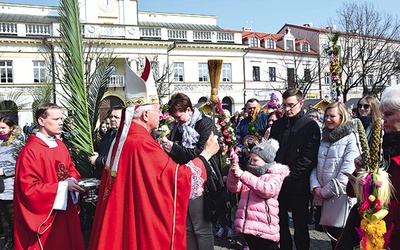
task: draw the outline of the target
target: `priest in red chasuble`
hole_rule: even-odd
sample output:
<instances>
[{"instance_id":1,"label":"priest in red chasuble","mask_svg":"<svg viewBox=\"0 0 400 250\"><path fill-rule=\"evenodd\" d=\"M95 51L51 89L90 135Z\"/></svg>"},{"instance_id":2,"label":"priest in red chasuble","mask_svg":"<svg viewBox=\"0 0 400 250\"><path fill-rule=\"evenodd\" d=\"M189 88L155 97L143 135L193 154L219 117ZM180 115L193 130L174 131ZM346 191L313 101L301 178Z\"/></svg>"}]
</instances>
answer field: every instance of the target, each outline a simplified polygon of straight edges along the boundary
<instances>
[{"instance_id":1,"label":"priest in red chasuble","mask_svg":"<svg viewBox=\"0 0 400 250\"><path fill-rule=\"evenodd\" d=\"M85 249L80 223L77 192L85 191L77 184L80 176L72 161L68 150L62 141L56 138L61 132L63 123L62 121L63 115L60 107L55 104L47 103L39 106L36 113L36 118L40 128L36 135L31 135L28 141L19 154L16 165L14 193L14 249L34 249L81 250Z\"/></svg>"},{"instance_id":2,"label":"priest in red chasuble","mask_svg":"<svg viewBox=\"0 0 400 250\"><path fill-rule=\"evenodd\" d=\"M141 93L134 94L128 90L128 97L134 105L125 109L123 113L120 127L117 136L110 149L102 177L89 247L90 250L101 249L138 250L147 249L186 250L186 220L189 198L201 195L206 177L205 165L210 157L219 150L217 139L211 135L201 155L197 158L184 165L178 165L166 154L156 140L151 136L150 131L157 129L161 113L156 92L151 92L154 85L146 87L146 80L142 76L144 88L139 87L135 89L148 89ZM201 176L202 181L192 183L193 175ZM127 80L130 72L127 68Z\"/></svg>"}]
</instances>

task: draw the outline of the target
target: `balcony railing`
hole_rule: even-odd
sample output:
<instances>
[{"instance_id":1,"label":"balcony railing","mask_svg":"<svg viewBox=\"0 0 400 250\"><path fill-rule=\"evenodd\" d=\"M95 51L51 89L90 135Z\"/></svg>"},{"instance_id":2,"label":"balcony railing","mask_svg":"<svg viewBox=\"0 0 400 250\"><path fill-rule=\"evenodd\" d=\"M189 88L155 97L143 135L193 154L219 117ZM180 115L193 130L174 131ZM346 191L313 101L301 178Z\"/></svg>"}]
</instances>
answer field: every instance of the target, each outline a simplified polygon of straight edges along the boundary
<instances>
[{"instance_id":1,"label":"balcony railing","mask_svg":"<svg viewBox=\"0 0 400 250\"><path fill-rule=\"evenodd\" d=\"M51 27L50 25L32 24L26 24L26 35L29 36L50 36L51 34Z\"/></svg>"},{"instance_id":2,"label":"balcony railing","mask_svg":"<svg viewBox=\"0 0 400 250\"><path fill-rule=\"evenodd\" d=\"M241 43L241 40L237 38L238 33L233 32L215 31L188 30L178 29L171 29L159 27L137 27L118 25L103 25L83 24L83 29L84 37L97 38L107 38L146 39L169 40L194 41ZM23 37L36 36L57 36L58 24L43 24L0 22L0 35L7 35Z\"/></svg>"},{"instance_id":3,"label":"balcony railing","mask_svg":"<svg viewBox=\"0 0 400 250\"><path fill-rule=\"evenodd\" d=\"M161 38L161 28L140 28L140 33L141 37L156 38Z\"/></svg>"},{"instance_id":4,"label":"balcony railing","mask_svg":"<svg viewBox=\"0 0 400 250\"><path fill-rule=\"evenodd\" d=\"M230 32L218 32L217 35L217 39L219 42L223 41L230 42L234 42L234 33Z\"/></svg>"},{"instance_id":5,"label":"balcony railing","mask_svg":"<svg viewBox=\"0 0 400 250\"><path fill-rule=\"evenodd\" d=\"M17 24L13 23L0 23L0 34L17 35Z\"/></svg>"},{"instance_id":6,"label":"balcony railing","mask_svg":"<svg viewBox=\"0 0 400 250\"><path fill-rule=\"evenodd\" d=\"M212 41L211 40L211 32L209 31L195 31L193 34L194 38L193 36L194 40Z\"/></svg>"},{"instance_id":7,"label":"balcony railing","mask_svg":"<svg viewBox=\"0 0 400 250\"><path fill-rule=\"evenodd\" d=\"M185 30L168 30L168 39L177 40L187 40L187 31Z\"/></svg>"},{"instance_id":8,"label":"balcony railing","mask_svg":"<svg viewBox=\"0 0 400 250\"><path fill-rule=\"evenodd\" d=\"M109 80L108 87L125 87L125 84L124 75L112 75Z\"/></svg>"}]
</instances>

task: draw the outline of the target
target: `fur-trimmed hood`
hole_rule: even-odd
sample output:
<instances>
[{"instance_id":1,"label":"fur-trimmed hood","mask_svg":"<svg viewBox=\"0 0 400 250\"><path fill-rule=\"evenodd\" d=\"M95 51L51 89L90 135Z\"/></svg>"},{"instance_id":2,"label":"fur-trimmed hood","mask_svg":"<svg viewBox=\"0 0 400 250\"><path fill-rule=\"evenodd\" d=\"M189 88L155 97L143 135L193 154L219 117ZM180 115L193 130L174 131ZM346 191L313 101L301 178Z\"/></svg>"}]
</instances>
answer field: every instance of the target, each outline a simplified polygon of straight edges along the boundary
<instances>
[{"instance_id":1,"label":"fur-trimmed hood","mask_svg":"<svg viewBox=\"0 0 400 250\"><path fill-rule=\"evenodd\" d=\"M325 127L323 128L322 133L322 141L330 142L334 142L339 140L344 137L352 133L353 131L353 125L352 121L350 121L342 125L333 130L330 130Z\"/></svg>"},{"instance_id":2,"label":"fur-trimmed hood","mask_svg":"<svg viewBox=\"0 0 400 250\"><path fill-rule=\"evenodd\" d=\"M8 146L15 143L16 141L17 140L22 142L23 140L23 135L21 133L21 128L20 130L19 126L14 126L14 127L8 139L1 142L1 146Z\"/></svg>"}]
</instances>

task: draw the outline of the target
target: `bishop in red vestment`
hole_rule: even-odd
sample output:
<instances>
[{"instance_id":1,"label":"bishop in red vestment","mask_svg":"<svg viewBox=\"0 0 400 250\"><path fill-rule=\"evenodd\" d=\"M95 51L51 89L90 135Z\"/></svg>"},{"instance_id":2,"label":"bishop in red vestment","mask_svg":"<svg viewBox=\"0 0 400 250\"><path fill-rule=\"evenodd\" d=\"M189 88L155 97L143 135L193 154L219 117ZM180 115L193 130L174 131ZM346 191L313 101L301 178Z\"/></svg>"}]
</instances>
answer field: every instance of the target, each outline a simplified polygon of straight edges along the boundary
<instances>
[{"instance_id":1,"label":"bishop in red vestment","mask_svg":"<svg viewBox=\"0 0 400 250\"><path fill-rule=\"evenodd\" d=\"M216 139L211 136L205 147L202 155L185 165L178 165L166 154L155 139L148 132L157 128L160 115L159 104L140 106L139 108L127 108L123 113L120 129L115 141L110 150L102 178L89 247L90 250L101 249L125 249L136 250L149 249L160 250L165 249L186 250L186 219L188 208L189 197L201 193L204 183L191 183L192 175L199 175L205 182L206 174L204 166L209 158L218 151L218 144ZM133 111L135 115L127 115Z\"/></svg>"},{"instance_id":2,"label":"bishop in red vestment","mask_svg":"<svg viewBox=\"0 0 400 250\"><path fill-rule=\"evenodd\" d=\"M38 133L29 137L29 141L22 149L17 159L15 175L14 198L14 250L41 249L48 250L85 250L78 212L79 210L72 200L72 191L82 191L77 182L81 178L72 161L68 150L62 141L54 137L61 132L63 116L60 107L54 104L47 104L44 106L40 106L36 114L40 128ZM55 209L56 197L61 201L61 207Z\"/></svg>"}]
</instances>

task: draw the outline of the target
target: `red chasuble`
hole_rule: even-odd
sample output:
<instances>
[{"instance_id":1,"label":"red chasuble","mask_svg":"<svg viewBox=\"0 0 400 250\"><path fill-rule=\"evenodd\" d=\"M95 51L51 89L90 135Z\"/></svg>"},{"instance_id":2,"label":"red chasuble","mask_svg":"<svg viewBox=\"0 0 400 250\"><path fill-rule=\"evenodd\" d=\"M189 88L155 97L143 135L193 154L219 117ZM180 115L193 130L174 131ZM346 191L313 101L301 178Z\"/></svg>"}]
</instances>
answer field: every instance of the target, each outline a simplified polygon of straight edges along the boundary
<instances>
[{"instance_id":1,"label":"red chasuble","mask_svg":"<svg viewBox=\"0 0 400 250\"><path fill-rule=\"evenodd\" d=\"M145 249L160 250L165 249L186 250L186 222L192 174L191 169L185 165L178 165L164 152L160 146L142 126L132 123L126 140L122 148L116 175L111 173L109 165L105 168L102 177L90 242L89 249L118 249L141 250ZM202 161L198 158L190 162L201 174L202 178L206 180L206 174Z\"/></svg>"},{"instance_id":2,"label":"red chasuble","mask_svg":"<svg viewBox=\"0 0 400 250\"><path fill-rule=\"evenodd\" d=\"M85 249L78 213L79 211L78 206L73 204L70 193L68 191L68 201L66 211L56 210L52 209L56 197L59 181L63 181L69 177L73 177L77 180L80 180L80 175L71 159L69 152L61 140L57 139L58 147L54 148L49 148L46 143L36 136L30 136L28 143L24 146L19 155L17 160L15 174L14 199L14 227L15 249L33 249L80 250Z\"/></svg>"}]
</instances>

